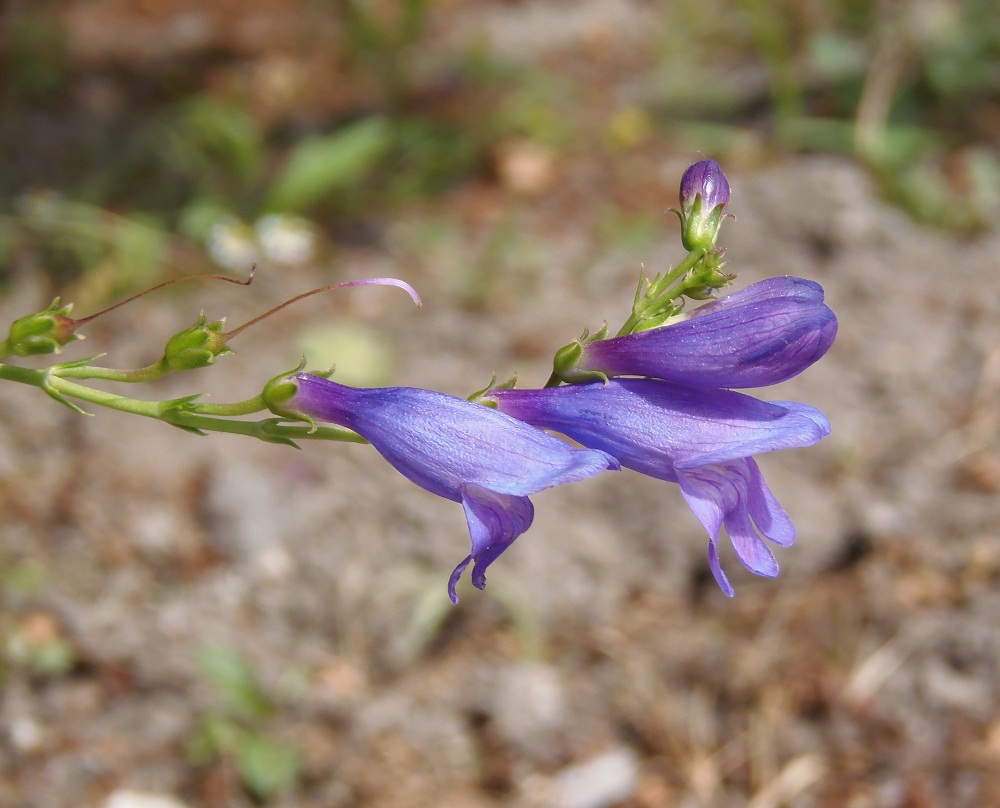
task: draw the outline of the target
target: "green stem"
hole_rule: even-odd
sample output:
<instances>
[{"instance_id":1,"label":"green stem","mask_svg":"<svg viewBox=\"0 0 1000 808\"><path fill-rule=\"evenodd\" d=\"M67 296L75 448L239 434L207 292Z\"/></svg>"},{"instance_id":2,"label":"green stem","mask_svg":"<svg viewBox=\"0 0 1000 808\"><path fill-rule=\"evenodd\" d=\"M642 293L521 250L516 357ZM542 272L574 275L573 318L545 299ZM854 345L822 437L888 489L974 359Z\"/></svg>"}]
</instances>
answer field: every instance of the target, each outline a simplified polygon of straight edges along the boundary
<instances>
[{"instance_id":1,"label":"green stem","mask_svg":"<svg viewBox=\"0 0 1000 808\"><path fill-rule=\"evenodd\" d=\"M99 406L156 419L185 429L197 431L211 431L245 435L272 442L289 442L295 439L313 439L365 443L365 439L350 430L335 426L321 427L305 424L282 423L276 418L254 421L229 420L226 416L248 414L266 409L260 396L243 402L226 405L197 404L192 401L145 401L96 390L56 376L45 370L36 370L0 363L0 378L38 387L67 405L66 396Z\"/></svg>"},{"instance_id":2,"label":"green stem","mask_svg":"<svg viewBox=\"0 0 1000 808\"><path fill-rule=\"evenodd\" d=\"M52 374L64 379L98 379L110 381L132 383L141 383L157 380L168 374L170 370L165 361L162 360L146 367L129 370L125 370L86 365L65 367L56 369Z\"/></svg>"},{"instance_id":3,"label":"green stem","mask_svg":"<svg viewBox=\"0 0 1000 808\"><path fill-rule=\"evenodd\" d=\"M705 250L693 250L682 261L666 274L651 284L645 295L634 305L632 313L615 336L622 336L632 333L645 318L646 312L653 306L676 298L683 290L683 286L671 291L672 286L703 259L706 254Z\"/></svg>"},{"instance_id":4,"label":"green stem","mask_svg":"<svg viewBox=\"0 0 1000 808\"><path fill-rule=\"evenodd\" d=\"M659 296L686 273L697 265L706 255L706 251L700 249L689 252L687 256L673 269L650 288L650 293L654 296Z\"/></svg>"}]
</instances>

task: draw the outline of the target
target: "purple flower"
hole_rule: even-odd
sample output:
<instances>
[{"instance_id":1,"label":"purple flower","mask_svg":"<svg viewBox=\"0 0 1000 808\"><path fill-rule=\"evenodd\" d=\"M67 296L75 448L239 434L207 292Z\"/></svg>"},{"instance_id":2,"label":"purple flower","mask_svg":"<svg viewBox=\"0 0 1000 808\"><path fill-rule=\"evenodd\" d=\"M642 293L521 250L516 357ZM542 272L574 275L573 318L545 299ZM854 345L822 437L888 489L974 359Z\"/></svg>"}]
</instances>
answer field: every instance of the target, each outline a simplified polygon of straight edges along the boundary
<instances>
[{"instance_id":1,"label":"purple flower","mask_svg":"<svg viewBox=\"0 0 1000 808\"><path fill-rule=\"evenodd\" d=\"M790 275L763 280L729 296L696 309L689 319L647 331L586 343L574 371L596 371L611 376L642 376L704 387L747 388L772 385L797 375L825 354L836 336L838 319L825 303L822 286Z\"/></svg>"},{"instance_id":2,"label":"purple flower","mask_svg":"<svg viewBox=\"0 0 1000 808\"><path fill-rule=\"evenodd\" d=\"M733 589L720 566L717 545L720 528L724 525L739 559L752 573L774 577L779 568L764 538L786 547L794 541L795 531L790 519L773 495L751 455L813 444L831 432L826 416L814 408L794 402L764 402L731 390L698 388L649 379L614 379L605 384L597 382L536 390L496 389L488 394L501 411L533 425L563 433L584 446L609 453L625 467L659 479L679 483L684 498L709 535L709 560L712 571L723 592L732 597Z\"/></svg>"},{"instance_id":3,"label":"purple flower","mask_svg":"<svg viewBox=\"0 0 1000 808\"><path fill-rule=\"evenodd\" d=\"M723 210L730 197L730 186L718 162L714 160L703 160L689 167L682 176L680 187L680 209L678 213L682 227L682 242L686 250L705 250L714 249L723 217Z\"/></svg>"},{"instance_id":4,"label":"purple flower","mask_svg":"<svg viewBox=\"0 0 1000 808\"><path fill-rule=\"evenodd\" d=\"M408 387L354 388L302 372L290 378L298 387L292 398L283 403L283 409L347 427L367 439L386 460L410 480L430 492L463 505L472 541L472 553L456 567L449 581L449 596L457 603L456 584L469 563L475 561L471 580L478 589L485 587L485 569L530 525L533 518L533 506L527 496L553 486L586 478L608 469L619 469L618 461L601 451L575 448L552 436L500 412L466 400L431 391Z\"/></svg>"}]
</instances>

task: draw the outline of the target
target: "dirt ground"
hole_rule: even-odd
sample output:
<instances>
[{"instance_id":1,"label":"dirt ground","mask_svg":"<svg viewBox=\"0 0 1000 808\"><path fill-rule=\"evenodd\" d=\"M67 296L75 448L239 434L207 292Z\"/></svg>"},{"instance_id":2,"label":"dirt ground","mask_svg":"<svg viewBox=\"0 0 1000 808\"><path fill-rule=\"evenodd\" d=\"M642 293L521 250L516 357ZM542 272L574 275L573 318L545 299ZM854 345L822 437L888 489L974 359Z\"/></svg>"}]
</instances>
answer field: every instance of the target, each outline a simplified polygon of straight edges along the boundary
<instances>
[{"instance_id":1,"label":"dirt ground","mask_svg":"<svg viewBox=\"0 0 1000 808\"><path fill-rule=\"evenodd\" d=\"M964 808L1000 804L1000 514L1000 234L963 239L919 227L880 200L863 170L846 158L803 156L728 168L735 217L722 233L738 286L789 273L819 281L841 324L831 353L805 374L762 394L810 403L828 414L834 433L819 445L761 458L769 483L799 528L795 547L777 550L780 578L756 579L723 557L737 596L726 599L708 575L706 538L675 487L625 471L538 494L534 526L491 568L486 592L462 589L458 607L447 605L446 580L469 542L461 508L413 487L366 446L311 443L300 451L220 434L201 438L107 410L87 419L15 384L0 389L0 565L5 571L0 622L11 660L19 648L64 647L70 662L57 674L8 661L0 700L0 805L10 808L100 807L127 791L169 796L192 808L252 806L230 758L196 766L184 750L205 716L226 714L226 705L197 663L204 648L232 649L248 664L273 704L256 726L300 754L300 781L267 804L300 808L527 808L540 807ZM371 246L343 246L321 267L261 269L252 288L210 285L145 300L100 322L66 356L110 349L108 363L126 367L152 361L164 340L203 310L235 323L313 285L376 275L396 275L416 285L426 304L417 311L395 290L354 290L308 300L242 336L218 366L151 386L158 399L202 390L221 402L250 397L271 376L296 364L302 331L315 323L347 323L379 332L392 348L393 381L465 395L516 369L526 385L544 383L553 351L589 325L625 319L640 263L658 270L681 258L676 219L664 214L654 241L633 247L595 235L608 205L656 214L675 203L677 179L693 158L654 144L617 158L585 153L554 159L554 181L534 194L516 194L494 181L471 182L386 222ZM46 304L29 271L0 303L7 318Z\"/></svg>"}]
</instances>

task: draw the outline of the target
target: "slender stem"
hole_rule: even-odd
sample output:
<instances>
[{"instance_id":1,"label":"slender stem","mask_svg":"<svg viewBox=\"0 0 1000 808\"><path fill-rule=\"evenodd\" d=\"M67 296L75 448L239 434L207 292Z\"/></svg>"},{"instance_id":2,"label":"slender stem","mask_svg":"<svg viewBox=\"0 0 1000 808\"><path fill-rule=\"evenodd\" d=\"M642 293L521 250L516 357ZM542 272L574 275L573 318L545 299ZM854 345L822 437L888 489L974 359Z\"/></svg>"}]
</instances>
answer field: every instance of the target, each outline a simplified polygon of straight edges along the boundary
<instances>
[{"instance_id":1,"label":"slender stem","mask_svg":"<svg viewBox=\"0 0 1000 808\"><path fill-rule=\"evenodd\" d=\"M705 250L693 250L673 269L657 282L650 291L655 296L659 296L687 272L698 264L706 254Z\"/></svg>"},{"instance_id":2,"label":"slender stem","mask_svg":"<svg viewBox=\"0 0 1000 808\"><path fill-rule=\"evenodd\" d=\"M221 335L226 342L248 328L296 302L311 296L338 289L366 285L394 286L404 289L418 307L422 306L422 302L415 290L406 282L393 278L374 278L364 280L344 282L326 286L308 291L289 299L238 327L226 332Z\"/></svg>"},{"instance_id":3,"label":"slender stem","mask_svg":"<svg viewBox=\"0 0 1000 808\"><path fill-rule=\"evenodd\" d=\"M165 361L161 360L146 367L128 370L86 365L56 368L52 374L64 379L99 379L109 381L133 383L139 383L153 381L161 378L169 373L170 369Z\"/></svg>"},{"instance_id":4,"label":"slender stem","mask_svg":"<svg viewBox=\"0 0 1000 808\"><path fill-rule=\"evenodd\" d=\"M702 260L706 254L704 250L693 250L683 260L665 275L653 283L642 298L633 306L633 312L615 336L622 336L632 333L643 320L647 310L655 303L660 303L674 299L683 291L683 286L671 292L671 287Z\"/></svg>"},{"instance_id":5,"label":"slender stem","mask_svg":"<svg viewBox=\"0 0 1000 808\"><path fill-rule=\"evenodd\" d=\"M199 414L215 416L228 417L253 414L269 409L260 395L245 401L231 404L214 405L210 404L191 404L192 408Z\"/></svg>"},{"instance_id":6,"label":"slender stem","mask_svg":"<svg viewBox=\"0 0 1000 808\"><path fill-rule=\"evenodd\" d=\"M247 435L267 441L289 441L295 439L313 439L365 443L365 439L350 430L335 426L321 427L304 424L280 423L279 419L268 419L261 421L239 421L215 416L247 414L265 409L260 397L229 405L215 405L197 404L190 401L144 401L93 389L53 375L46 370L36 370L0 363L0 378L39 387L56 398L68 397L128 413L148 417L191 430L210 431Z\"/></svg>"},{"instance_id":7,"label":"slender stem","mask_svg":"<svg viewBox=\"0 0 1000 808\"><path fill-rule=\"evenodd\" d=\"M201 274L189 275L165 281L116 303L86 317L73 321L74 328L78 327L126 305L141 297L171 285L191 280L220 280L243 286L250 286L254 280L256 269L256 264L252 264L249 276L246 280L218 274Z\"/></svg>"}]
</instances>

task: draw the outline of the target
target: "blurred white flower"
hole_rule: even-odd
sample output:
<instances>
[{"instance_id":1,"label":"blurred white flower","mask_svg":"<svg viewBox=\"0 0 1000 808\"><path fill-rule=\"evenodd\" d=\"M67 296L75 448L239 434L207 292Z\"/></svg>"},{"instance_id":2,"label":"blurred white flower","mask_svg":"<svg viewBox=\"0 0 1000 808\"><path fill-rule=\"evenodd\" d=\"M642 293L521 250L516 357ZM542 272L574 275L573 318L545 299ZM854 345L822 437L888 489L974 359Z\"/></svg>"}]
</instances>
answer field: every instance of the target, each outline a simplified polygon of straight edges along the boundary
<instances>
[{"instance_id":1,"label":"blurred white flower","mask_svg":"<svg viewBox=\"0 0 1000 808\"><path fill-rule=\"evenodd\" d=\"M206 240L206 247L213 261L222 266L233 270L246 269L258 259L258 245L252 229L245 223L234 218L227 218L213 225Z\"/></svg>"},{"instance_id":2,"label":"blurred white flower","mask_svg":"<svg viewBox=\"0 0 1000 808\"><path fill-rule=\"evenodd\" d=\"M255 228L258 240L266 256L276 262L293 265L306 263L314 256L316 245L316 237L314 225L304 218L288 214L268 214L257 220Z\"/></svg>"}]
</instances>

